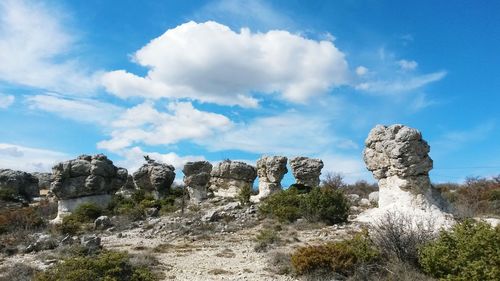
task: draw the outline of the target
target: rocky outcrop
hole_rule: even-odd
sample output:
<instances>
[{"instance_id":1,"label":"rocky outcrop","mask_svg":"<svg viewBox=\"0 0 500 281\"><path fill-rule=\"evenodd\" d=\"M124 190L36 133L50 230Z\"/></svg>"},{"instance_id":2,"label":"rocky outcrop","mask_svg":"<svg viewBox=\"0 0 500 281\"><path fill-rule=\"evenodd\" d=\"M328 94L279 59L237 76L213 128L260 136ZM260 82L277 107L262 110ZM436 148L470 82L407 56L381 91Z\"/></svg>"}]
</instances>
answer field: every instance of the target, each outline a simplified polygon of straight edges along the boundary
<instances>
[{"instance_id":1,"label":"rocky outcrop","mask_svg":"<svg viewBox=\"0 0 500 281\"><path fill-rule=\"evenodd\" d=\"M51 180L52 174L50 173L35 172L31 174L36 177L38 179L38 183L39 189L50 189Z\"/></svg>"},{"instance_id":2,"label":"rocky outcrop","mask_svg":"<svg viewBox=\"0 0 500 281\"><path fill-rule=\"evenodd\" d=\"M288 171L287 166L287 158L282 156L264 156L257 161L256 170L257 168L257 174L259 178L259 192L257 196L252 201L256 199L261 199L266 197L273 193L282 190L281 181L284 176Z\"/></svg>"},{"instance_id":3,"label":"rocky outcrop","mask_svg":"<svg viewBox=\"0 0 500 281\"><path fill-rule=\"evenodd\" d=\"M257 174L255 167L239 161L224 160L214 166L211 172L210 187L209 189L217 196L228 197L236 197L240 191L245 188L253 188L253 184Z\"/></svg>"},{"instance_id":4,"label":"rocky outcrop","mask_svg":"<svg viewBox=\"0 0 500 281\"><path fill-rule=\"evenodd\" d=\"M444 207L437 191L432 188L428 174L433 166L433 162L429 155L430 147L418 130L398 124L390 126L379 125L371 130L365 142L365 148L363 158L367 167L378 181L379 191L378 207L366 219L373 222L373 218L389 211L411 216L416 219L423 221L434 220L437 226L447 226L451 221L450 215L443 211Z\"/></svg>"},{"instance_id":5,"label":"rocky outcrop","mask_svg":"<svg viewBox=\"0 0 500 281\"><path fill-rule=\"evenodd\" d=\"M297 157L290 159L290 165L294 176L296 180L296 185L306 186L310 188L319 186L320 180L321 171L324 166L323 161L319 159L316 159L304 157Z\"/></svg>"},{"instance_id":6,"label":"rocky outcrop","mask_svg":"<svg viewBox=\"0 0 500 281\"><path fill-rule=\"evenodd\" d=\"M194 203L199 203L207 198L212 168L212 164L207 161L197 161L193 162L188 162L184 165L183 169L184 177L184 183L189 193L190 201Z\"/></svg>"},{"instance_id":7,"label":"rocky outcrop","mask_svg":"<svg viewBox=\"0 0 500 281\"><path fill-rule=\"evenodd\" d=\"M137 171L133 173L133 177L134 183L137 189L145 190L150 193L156 198L161 198L165 196L169 191L175 178L175 169L172 165L161 163L151 159L147 158L147 163L142 165Z\"/></svg>"},{"instance_id":8,"label":"rocky outcrop","mask_svg":"<svg viewBox=\"0 0 500 281\"><path fill-rule=\"evenodd\" d=\"M70 213L82 203L90 202L98 205L104 207L109 203L112 194L125 184L128 174L126 169L115 167L112 161L102 154L92 156L86 155L81 155L76 159L59 163L52 168L53 174L51 186L51 191L58 199L58 216L52 223L57 223L61 221L62 217Z\"/></svg>"},{"instance_id":9,"label":"rocky outcrop","mask_svg":"<svg viewBox=\"0 0 500 281\"><path fill-rule=\"evenodd\" d=\"M22 199L30 201L34 197L40 196L38 184L38 179L34 176L32 174L21 171L17 171L8 169L0 169L0 190L5 198L12 197L16 199Z\"/></svg>"}]
</instances>

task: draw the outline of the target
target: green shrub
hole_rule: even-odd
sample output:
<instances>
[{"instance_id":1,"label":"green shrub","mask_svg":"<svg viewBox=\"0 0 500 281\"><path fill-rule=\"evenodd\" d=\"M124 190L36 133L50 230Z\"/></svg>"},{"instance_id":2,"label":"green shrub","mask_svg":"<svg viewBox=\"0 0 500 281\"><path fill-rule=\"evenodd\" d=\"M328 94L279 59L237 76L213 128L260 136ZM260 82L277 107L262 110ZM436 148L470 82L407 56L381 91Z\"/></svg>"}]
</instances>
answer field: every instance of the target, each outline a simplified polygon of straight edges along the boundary
<instances>
[{"instance_id":1,"label":"green shrub","mask_svg":"<svg viewBox=\"0 0 500 281\"><path fill-rule=\"evenodd\" d=\"M76 221L84 223L87 222L92 222L96 219L103 214L104 210L100 207L93 203L82 203L73 211L71 215Z\"/></svg>"},{"instance_id":2,"label":"green shrub","mask_svg":"<svg viewBox=\"0 0 500 281\"><path fill-rule=\"evenodd\" d=\"M301 204L302 215L308 220L314 222L324 222L328 224L333 224L346 222L348 217L349 207L348 201L342 192L334 189L318 188L314 188L306 195L302 197Z\"/></svg>"},{"instance_id":3,"label":"green shrub","mask_svg":"<svg viewBox=\"0 0 500 281\"><path fill-rule=\"evenodd\" d=\"M294 269L297 274L304 274L319 270L324 271L341 274L347 276L351 274L356 267L362 264L368 264L376 262L379 258L379 253L370 240L367 231L355 235L352 239L339 242L332 242L320 245L303 247L298 249L292 254L291 261Z\"/></svg>"},{"instance_id":4,"label":"green shrub","mask_svg":"<svg viewBox=\"0 0 500 281\"><path fill-rule=\"evenodd\" d=\"M299 218L303 217L312 222L324 222L328 224L333 224L347 221L348 216L349 206L347 199L341 191L328 188L314 188L308 193L304 194L300 194L298 190L294 188L288 188L290 189L279 192L273 194L262 203L259 209L261 213L267 216L275 218L281 221L293 222Z\"/></svg>"},{"instance_id":5,"label":"green shrub","mask_svg":"<svg viewBox=\"0 0 500 281\"><path fill-rule=\"evenodd\" d=\"M424 271L435 277L447 280L465 280L469 281L490 280L500 280L500 227L493 228L488 223L482 222L476 222L472 220L465 220L464 222L456 224L450 231L442 231L438 239L423 247L420 252L420 263Z\"/></svg>"},{"instance_id":6,"label":"green shrub","mask_svg":"<svg viewBox=\"0 0 500 281\"><path fill-rule=\"evenodd\" d=\"M255 240L257 243L254 249L256 252L260 252L265 251L269 248L269 246L277 243L281 240L278 231L278 229L274 229L272 228L270 229L263 229L258 232L256 236Z\"/></svg>"},{"instance_id":7,"label":"green shrub","mask_svg":"<svg viewBox=\"0 0 500 281\"><path fill-rule=\"evenodd\" d=\"M61 232L62 234L67 235L73 235L77 234L81 231L82 227L82 223L77 217L72 215L69 215L65 217L64 216L61 224L57 226L57 230Z\"/></svg>"},{"instance_id":8,"label":"green shrub","mask_svg":"<svg viewBox=\"0 0 500 281\"><path fill-rule=\"evenodd\" d=\"M93 281L97 280L108 281L153 281L158 279L148 268L131 265L130 258L126 253L106 251L94 256L75 257L67 259L46 271L36 275L35 280L40 281L57 281L61 280L72 281Z\"/></svg>"},{"instance_id":9,"label":"green shrub","mask_svg":"<svg viewBox=\"0 0 500 281\"><path fill-rule=\"evenodd\" d=\"M302 216L300 207L301 203L301 196L296 188L289 188L289 189L278 192L271 195L260 205L259 209L262 214L275 218L281 221L285 221L292 222L296 220Z\"/></svg>"},{"instance_id":10,"label":"green shrub","mask_svg":"<svg viewBox=\"0 0 500 281\"><path fill-rule=\"evenodd\" d=\"M250 203L250 199L252 194L252 187L250 186L246 186L241 189L240 190L238 194L238 199L241 204L242 205L246 205Z\"/></svg>"},{"instance_id":11,"label":"green shrub","mask_svg":"<svg viewBox=\"0 0 500 281\"><path fill-rule=\"evenodd\" d=\"M0 200L8 201L12 202L16 202L20 201L20 197L18 193L13 189L9 188L3 188L1 189L0 190Z\"/></svg>"}]
</instances>

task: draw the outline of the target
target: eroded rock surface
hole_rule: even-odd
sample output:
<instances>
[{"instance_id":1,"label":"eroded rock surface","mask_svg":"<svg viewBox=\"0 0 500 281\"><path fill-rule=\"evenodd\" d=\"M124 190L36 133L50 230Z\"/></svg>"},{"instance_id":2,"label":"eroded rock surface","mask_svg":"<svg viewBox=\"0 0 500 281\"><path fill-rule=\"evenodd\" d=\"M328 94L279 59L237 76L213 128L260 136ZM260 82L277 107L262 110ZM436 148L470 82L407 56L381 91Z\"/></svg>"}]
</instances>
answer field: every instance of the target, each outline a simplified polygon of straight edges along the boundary
<instances>
[{"instance_id":1,"label":"eroded rock surface","mask_svg":"<svg viewBox=\"0 0 500 281\"><path fill-rule=\"evenodd\" d=\"M21 171L17 171L9 169L0 169L0 191L6 196L10 196L19 197L26 200L30 201L34 197L38 197L40 194L38 184L38 179L34 176L32 174Z\"/></svg>"},{"instance_id":2,"label":"eroded rock surface","mask_svg":"<svg viewBox=\"0 0 500 281\"><path fill-rule=\"evenodd\" d=\"M38 179L38 183L39 189L50 189L51 179L52 175L51 173L35 172L31 174L36 177Z\"/></svg>"},{"instance_id":3,"label":"eroded rock surface","mask_svg":"<svg viewBox=\"0 0 500 281\"><path fill-rule=\"evenodd\" d=\"M238 195L239 191L245 188L253 188L253 183L257 176L256 168L243 162L227 160L224 160L214 166L211 172L210 189L216 196L229 197L235 197Z\"/></svg>"},{"instance_id":4,"label":"eroded rock surface","mask_svg":"<svg viewBox=\"0 0 500 281\"><path fill-rule=\"evenodd\" d=\"M264 198L277 191L279 191L282 189L281 182L284 176L288 171L287 166L287 158L282 156L264 156L257 161L257 174L259 178L259 193L257 196L258 199Z\"/></svg>"},{"instance_id":5,"label":"eroded rock surface","mask_svg":"<svg viewBox=\"0 0 500 281\"><path fill-rule=\"evenodd\" d=\"M212 164L207 161L197 161L193 162L187 162L184 166L183 170L184 176L184 182L187 189L190 197L190 201L194 203L199 203L207 198L208 194L208 189L210 181L212 168Z\"/></svg>"},{"instance_id":6,"label":"eroded rock surface","mask_svg":"<svg viewBox=\"0 0 500 281\"><path fill-rule=\"evenodd\" d=\"M447 226L451 221L450 215L443 211L445 207L441 202L438 192L432 188L428 174L433 166L433 162L429 155L430 147L418 130L399 124L389 126L378 125L371 130L365 142L365 148L363 157L368 169L378 181L379 191L378 208L373 211L372 218L365 217L369 221L385 212L395 212L411 216L420 221L434 220L437 226Z\"/></svg>"},{"instance_id":7,"label":"eroded rock surface","mask_svg":"<svg viewBox=\"0 0 500 281\"><path fill-rule=\"evenodd\" d=\"M163 197L167 194L170 189L175 178L175 170L174 166L167 164L162 163L149 159L147 163L141 166L137 171L133 173L133 177L136 188L140 189L145 190L150 193L157 198Z\"/></svg>"},{"instance_id":8,"label":"eroded rock surface","mask_svg":"<svg viewBox=\"0 0 500 281\"><path fill-rule=\"evenodd\" d=\"M100 206L105 207L109 202L111 198L111 194L113 194L126 183L128 173L126 169L114 166L112 161L102 154L92 155L81 155L76 159L62 162L54 166L52 172L51 192L58 198L58 217L52 222L57 223L61 222L62 217L70 213L82 203L91 202Z\"/></svg>"},{"instance_id":9,"label":"eroded rock surface","mask_svg":"<svg viewBox=\"0 0 500 281\"><path fill-rule=\"evenodd\" d=\"M305 186L310 188L319 186L320 180L321 171L324 166L323 161L319 159L315 159L306 157L297 157L290 159L290 165L294 176L296 180L296 184Z\"/></svg>"}]
</instances>

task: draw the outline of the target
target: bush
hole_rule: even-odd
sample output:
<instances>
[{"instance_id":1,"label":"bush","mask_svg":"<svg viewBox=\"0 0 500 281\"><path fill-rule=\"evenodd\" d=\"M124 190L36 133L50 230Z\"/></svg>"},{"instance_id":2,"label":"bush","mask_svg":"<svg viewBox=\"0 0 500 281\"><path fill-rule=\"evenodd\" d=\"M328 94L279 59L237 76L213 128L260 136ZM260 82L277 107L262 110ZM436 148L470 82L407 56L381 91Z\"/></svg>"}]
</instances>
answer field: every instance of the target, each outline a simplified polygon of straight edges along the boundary
<instances>
[{"instance_id":1,"label":"bush","mask_svg":"<svg viewBox=\"0 0 500 281\"><path fill-rule=\"evenodd\" d=\"M257 252L268 251L266 250L270 247L269 246L277 243L281 240L279 235L278 233L278 229L261 229L256 236L256 239L255 239L257 243L254 249Z\"/></svg>"},{"instance_id":2,"label":"bush","mask_svg":"<svg viewBox=\"0 0 500 281\"><path fill-rule=\"evenodd\" d=\"M92 222L100 216L102 215L104 210L100 207L95 204L91 203L84 203L80 205L72 212L71 216L73 216L76 221L83 223L88 222Z\"/></svg>"},{"instance_id":3,"label":"bush","mask_svg":"<svg viewBox=\"0 0 500 281\"><path fill-rule=\"evenodd\" d=\"M328 224L333 224L345 222L347 221L349 210L349 206L348 201L342 192L337 190L321 188L314 188L310 193L302 197L301 204L301 210L303 215L308 221L315 222L324 222Z\"/></svg>"},{"instance_id":4,"label":"bush","mask_svg":"<svg viewBox=\"0 0 500 281\"><path fill-rule=\"evenodd\" d=\"M413 266L418 266L418 249L430 241L435 237L434 224L431 222L424 223L419 221L414 220L409 216L401 214L389 212L377 222L375 224L372 230L374 242L383 255L388 259L395 259Z\"/></svg>"},{"instance_id":5,"label":"bush","mask_svg":"<svg viewBox=\"0 0 500 281\"><path fill-rule=\"evenodd\" d=\"M442 231L438 239L423 247L420 252L420 263L424 271L435 277L447 280L465 280L469 281L490 280L500 280L500 227L493 228L488 223L482 222L476 222L472 220L465 220L464 222L456 224L450 231Z\"/></svg>"},{"instance_id":6,"label":"bush","mask_svg":"<svg viewBox=\"0 0 500 281\"><path fill-rule=\"evenodd\" d=\"M347 221L349 208L348 202L344 195L341 191L324 188L313 188L310 193L300 194L298 190L294 188L288 188L290 189L275 193L268 197L261 205L259 209L262 214L275 218L281 221L293 222L299 218L303 217L312 222L324 222L330 224L340 223Z\"/></svg>"},{"instance_id":7,"label":"bush","mask_svg":"<svg viewBox=\"0 0 500 281\"><path fill-rule=\"evenodd\" d=\"M0 277L0 281L28 281L33 280L34 275L37 271L34 267L27 265L23 263L15 263L15 264L8 267L2 268L0 268L0 270L4 274Z\"/></svg>"},{"instance_id":8,"label":"bush","mask_svg":"<svg viewBox=\"0 0 500 281\"><path fill-rule=\"evenodd\" d=\"M151 281L159 279L146 267L142 266L135 266L130 263L130 258L126 253L107 251L94 256L77 257L69 258L44 272L37 274L34 280L41 281L56 281L60 280L73 281L92 281L96 280L115 281Z\"/></svg>"},{"instance_id":9,"label":"bush","mask_svg":"<svg viewBox=\"0 0 500 281\"><path fill-rule=\"evenodd\" d=\"M332 242L321 245L303 247L296 250L292 255L291 259L292 265L297 274L304 274L313 272L318 270L341 274L345 276L352 274L355 268L362 264L368 264L376 262L379 257L379 253L370 240L367 231L355 235L352 239L339 242Z\"/></svg>"},{"instance_id":10,"label":"bush","mask_svg":"<svg viewBox=\"0 0 500 281\"><path fill-rule=\"evenodd\" d=\"M242 205L246 205L250 203L250 199L252 194L252 187L250 186L246 186L241 189L240 190L238 194L238 199L241 204Z\"/></svg>"},{"instance_id":11,"label":"bush","mask_svg":"<svg viewBox=\"0 0 500 281\"><path fill-rule=\"evenodd\" d=\"M24 207L17 209L5 209L0 212L0 234L5 233L10 233L22 231L29 231L36 230L44 226L45 222L42 216L38 213L36 208L30 207Z\"/></svg>"}]
</instances>

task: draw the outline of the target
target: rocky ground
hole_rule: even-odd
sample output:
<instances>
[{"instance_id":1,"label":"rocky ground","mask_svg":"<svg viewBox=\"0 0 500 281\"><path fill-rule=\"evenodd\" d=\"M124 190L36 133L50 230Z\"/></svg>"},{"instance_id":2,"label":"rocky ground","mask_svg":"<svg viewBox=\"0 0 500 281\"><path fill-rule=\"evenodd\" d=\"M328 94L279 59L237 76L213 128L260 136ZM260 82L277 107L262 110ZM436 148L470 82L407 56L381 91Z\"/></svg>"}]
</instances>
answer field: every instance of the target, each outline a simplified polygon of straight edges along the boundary
<instances>
[{"instance_id":1,"label":"rocky ground","mask_svg":"<svg viewBox=\"0 0 500 281\"><path fill-rule=\"evenodd\" d=\"M165 216L149 218L143 221L120 224L116 220L113 227L95 233L101 240L101 244L104 249L125 251L147 259L151 257L159 262L154 268L163 276L163 280L300 280L289 274L283 274L287 269L280 269L279 259L280 253L288 253L299 246L343 239L350 236L361 229L361 225L357 223L329 226L318 224L311 224L301 220L293 224L281 224L275 221L259 218L255 206L241 206L238 202L216 199L185 210L184 215L179 212ZM22 253L1 259L1 264L4 269L19 263L27 264L43 269L57 261L58 255L65 251L61 244L57 249L28 253ZM261 241L256 237L264 230L268 230L276 236L276 242Z\"/></svg>"}]
</instances>

